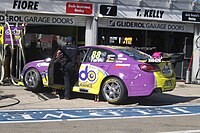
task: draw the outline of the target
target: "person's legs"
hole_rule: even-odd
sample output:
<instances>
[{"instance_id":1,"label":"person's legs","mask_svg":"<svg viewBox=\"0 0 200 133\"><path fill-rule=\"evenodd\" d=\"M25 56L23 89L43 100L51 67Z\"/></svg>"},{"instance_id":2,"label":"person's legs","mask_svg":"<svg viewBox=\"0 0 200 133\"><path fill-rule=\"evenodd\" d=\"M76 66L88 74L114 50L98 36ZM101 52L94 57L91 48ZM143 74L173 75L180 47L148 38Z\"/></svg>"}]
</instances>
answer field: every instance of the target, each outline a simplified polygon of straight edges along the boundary
<instances>
[{"instance_id":1,"label":"person's legs","mask_svg":"<svg viewBox=\"0 0 200 133\"><path fill-rule=\"evenodd\" d=\"M65 99L69 99L70 97L71 86L70 83L70 75L69 71L65 71L64 78L64 95Z\"/></svg>"}]
</instances>

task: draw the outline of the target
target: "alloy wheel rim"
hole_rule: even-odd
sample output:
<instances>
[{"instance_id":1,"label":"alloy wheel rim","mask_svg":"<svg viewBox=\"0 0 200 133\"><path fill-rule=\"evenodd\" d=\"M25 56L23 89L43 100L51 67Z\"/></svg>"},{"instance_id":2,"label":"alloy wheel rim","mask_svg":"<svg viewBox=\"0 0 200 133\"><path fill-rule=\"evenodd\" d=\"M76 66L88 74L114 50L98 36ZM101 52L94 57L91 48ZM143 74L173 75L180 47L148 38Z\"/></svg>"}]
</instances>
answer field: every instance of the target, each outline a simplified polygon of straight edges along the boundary
<instances>
[{"instance_id":1,"label":"alloy wheel rim","mask_svg":"<svg viewBox=\"0 0 200 133\"><path fill-rule=\"evenodd\" d=\"M113 82L113 81L109 82L106 82L106 83L103 88L103 91L107 100L112 101L116 101L120 98L121 94L121 89L120 84L116 81Z\"/></svg>"},{"instance_id":2,"label":"alloy wheel rim","mask_svg":"<svg viewBox=\"0 0 200 133\"><path fill-rule=\"evenodd\" d=\"M25 77L25 81L27 86L32 87L34 87L35 86L38 79L37 80L37 75L35 71L32 70L28 72L27 73Z\"/></svg>"}]
</instances>

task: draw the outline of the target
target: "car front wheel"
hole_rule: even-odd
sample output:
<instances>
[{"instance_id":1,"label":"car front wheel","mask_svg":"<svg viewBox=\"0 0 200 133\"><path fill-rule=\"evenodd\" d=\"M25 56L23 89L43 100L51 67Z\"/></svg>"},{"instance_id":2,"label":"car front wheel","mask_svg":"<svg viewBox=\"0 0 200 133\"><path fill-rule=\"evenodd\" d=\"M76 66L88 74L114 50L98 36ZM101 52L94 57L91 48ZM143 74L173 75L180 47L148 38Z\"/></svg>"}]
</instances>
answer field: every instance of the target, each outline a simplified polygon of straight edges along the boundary
<instances>
[{"instance_id":1,"label":"car front wheel","mask_svg":"<svg viewBox=\"0 0 200 133\"><path fill-rule=\"evenodd\" d=\"M103 98L109 102L109 103L114 104L119 104L125 101L127 97L127 90L123 82L119 79L115 77L110 77L112 78L109 78L103 83L102 88L102 92Z\"/></svg>"},{"instance_id":2,"label":"car front wheel","mask_svg":"<svg viewBox=\"0 0 200 133\"><path fill-rule=\"evenodd\" d=\"M38 92L42 90L42 82L41 77L38 71L38 70L35 69L35 68L31 68L27 70L24 76L24 83L26 87L30 90L34 92Z\"/></svg>"}]
</instances>

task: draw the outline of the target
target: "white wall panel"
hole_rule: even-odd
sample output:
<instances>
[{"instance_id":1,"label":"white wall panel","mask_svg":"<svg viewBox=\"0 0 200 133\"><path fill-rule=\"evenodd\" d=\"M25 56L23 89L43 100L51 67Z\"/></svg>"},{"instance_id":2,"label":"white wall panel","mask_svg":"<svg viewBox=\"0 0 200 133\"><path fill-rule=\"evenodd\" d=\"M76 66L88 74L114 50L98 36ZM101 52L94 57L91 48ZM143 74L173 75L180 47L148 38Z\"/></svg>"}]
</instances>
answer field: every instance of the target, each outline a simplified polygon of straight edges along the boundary
<instances>
[{"instance_id":1,"label":"white wall panel","mask_svg":"<svg viewBox=\"0 0 200 133\"><path fill-rule=\"evenodd\" d=\"M75 25L78 26L85 26L86 18L87 17L77 16L75 18Z\"/></svg>"}]
</instances>

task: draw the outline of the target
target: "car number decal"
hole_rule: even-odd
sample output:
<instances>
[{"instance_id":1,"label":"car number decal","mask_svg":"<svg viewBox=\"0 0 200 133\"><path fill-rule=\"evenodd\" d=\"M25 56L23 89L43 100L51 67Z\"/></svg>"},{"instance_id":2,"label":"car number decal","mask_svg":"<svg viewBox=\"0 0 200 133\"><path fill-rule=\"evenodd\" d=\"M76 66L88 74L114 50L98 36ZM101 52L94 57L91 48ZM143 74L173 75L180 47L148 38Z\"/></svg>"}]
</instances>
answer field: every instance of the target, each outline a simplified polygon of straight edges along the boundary
<instances>
[{"instance_id":1,"label":"car number decal","mask_svg":"<svg viewBox=\"0 0 200 133\"><path fill-rule=\"evenodd\" d=\"M92 60L97 59L99 59L101 56L101 51L93 51L91 57Z\"/></svg>"},{"instance_id":2,"label":"car number decal","mask_svg":"<svg viewBox=\"0 0 200 133\"><path fill-rule=\"evenodd\" d=\"M89 61L94 62L104 62L106 59L107 52L103 51L105 52L99 51L93 51L91 55L91 60Z\"/></svg>"}]
</instances>

